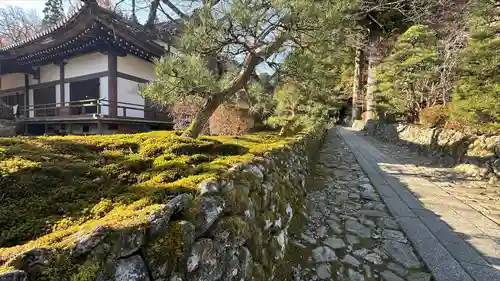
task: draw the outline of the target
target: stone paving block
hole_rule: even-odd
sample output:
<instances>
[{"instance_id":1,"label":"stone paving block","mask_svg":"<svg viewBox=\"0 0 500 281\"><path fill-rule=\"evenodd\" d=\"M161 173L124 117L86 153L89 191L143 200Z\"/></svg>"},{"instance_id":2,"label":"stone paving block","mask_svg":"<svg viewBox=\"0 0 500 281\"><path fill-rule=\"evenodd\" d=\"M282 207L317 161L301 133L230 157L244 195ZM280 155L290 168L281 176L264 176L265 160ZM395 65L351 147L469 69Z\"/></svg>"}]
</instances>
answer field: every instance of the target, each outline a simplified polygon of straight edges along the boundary
<instances>
[{"instance_id":1,"label":"stone paving block","mask_svg":"<svg viewBox=\"0 0 500 281\"><path fill-rule=\"evenodd\" d=\"M373 172L373 166L366 163L366 159L358 153L355 153L355 156L358 160L377 191L384 201L391 213L395 216L401 216L416 217L410 209L391 187L385 183L387 179L386 177L382 177L379 173Z\"/></svg>"},{"instance_id":2,"label":"stone paving block","mask_svg":"<svg viewBox=\"0 0 500 281\"><path fill-rule=\"evenodd\" d=\"M454 258L423 224L420 220L416 218L401 217L397 218L408 237L430 270L437 281L474 281L465 271L461 265Z\"/></svg>"},{"instance_id":3,"label":"stone paving block","mask_svg":"<svg viewBox=\"0 0 500 281\"><path fill-rule=\"evenodd\" d=\"M496 228L493 229L489 228L481 228L479 229L485 233L485 234L489 236L498 244L500 244L500 229Z\"/></svg>"},{"instance_id":4,"label":"stone paving block","mask_svg":"<svg viewBox=\"0 0 500 281\"><path fill-rule=\"evenodd\" d=\"M496 265L500 265L500 247L498 244L494 243L490 237L470 237L465 239L469 244L473 245L473 246L476 250L482 254L483 254L485 259L492 264Z\"/></svg>"},{"instance_id":5,"label":"stone paving block","mask_svg":"<svg viewBox=\"0 0 500 281\"><path fill-rule=\"evenodd\" d=\"M412 209L426 209L416 196L405 187L400 186L400 188L396 188L395 186L391 184L391 185L394 189L396 192L408 206Z\"/></svg>"},{"instance_id":6,"label":"stone paving block","mask_svg":"<svg viewBox=\"0 0 500 281\"><path fill-rule=\"evenodd\" d=\"M418 217L427 227L432 232L436 232L442 229L443 228L448 228L450 227L435 214L432 211L428 210L413 210L413 211Z\"/></svg>"},{"instance_id":7,"label":"stone paving block","mask_svg":"<svg viewBox=\"0 0 500 281\"><path fill-rule=\"evenodd\" d=\"M394 190L387 184L383 183L385 184L374 184L375 189L382 198L387 197L393 198L398 196Z\"/></svg>"},{"instance_id":8,"label":"stone paving block","mask_svg":"<svg viewBox=\"0 0 500 281\"><path fill-rule=\"evenodd\" d=\"M416 216L412 211L404 202L400 197L396 195L394 196L389 196L381 195L382 198L387 207L393 216L398 217L416 217Z\"/></svg>"},{"instance_id":9,"label":"stone paving block","mask_svg":"<svg viewBox=\"0 0 500 281\"><path fill-rule=\"evenodd\" d=\"M450 229L442 229L435 235L438 239L447 250L460 262L467 262L485 265L488 265L487 261L469 244L463 240L454 232Z\"/></svg>"},{"instance_id":10,"label":"stone paving block","mask_svg":"<svg viewBox=\"0 0 500 281\"><path fill-rule=\"evenodd\" d=\"M465 269L468 272L473 276L475 281L499 281L500 279L500 271L494 267L475 264L473 263L461 262L461 264Z\"/></svg>"},{"instance_id":11,"label":"stone paving block","mask_svg":"<svg viewBox=\"0 0 500 281\"><path fill-rule=\"evenodd\" d=\"M421 201L423 201L425 208L431 211L438 216L442 216L441 215L450 211L448 206L444 204L442 203L444 202L439 202L430 198L421 199Z\"/></svg>"}]
</instances>

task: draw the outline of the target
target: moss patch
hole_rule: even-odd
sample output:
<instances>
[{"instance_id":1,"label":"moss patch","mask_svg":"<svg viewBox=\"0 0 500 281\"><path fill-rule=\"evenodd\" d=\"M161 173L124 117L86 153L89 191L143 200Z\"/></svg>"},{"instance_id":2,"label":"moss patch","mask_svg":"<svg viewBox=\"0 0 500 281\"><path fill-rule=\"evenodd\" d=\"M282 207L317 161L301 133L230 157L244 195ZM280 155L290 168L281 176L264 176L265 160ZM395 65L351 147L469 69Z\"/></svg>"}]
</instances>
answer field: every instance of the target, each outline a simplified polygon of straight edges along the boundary
<instances>
[{"instance_id":1,"label":"moss patch","mask_svg":"<svg viewBox=\"0 0 500 281\"><path fill-rule=\"evenodd\" d=\"M169 227L168 231L158 237L148 245L146 252L146 258L152 270L153 278L158 279L165 278L173 272L178 272L182 270L185 263L185 258L190 247L194 240L194 226L190 223L186 221L174 221Z\"/></svg>"},{"instance_id":2,"label":"moss patch","mask_svg":"<svg viewBox=\"0 0 500 281\"><path fill-rule=\"evenodd\" d=\"M96 280L101 269L101 265L99 262L93 261L87 261L77 269L78 271L76 274L71 277L71 281L94 281Z\"/></svg>"},{"instance_id":3,"label":"moss patch","mask_svg":"<svg viewBox=\"0 0 500 281\"><path fill-rule=\"evenodd\" d=\"M116 229L141 225L146 222L148 216L175 195L184 192L196 193L197 184L203 180L218 177L234 164L249 161L255 156L285 145L294 139L280 137L269 132L237 137L204 137L197 139L184 138L173 132L152 132L139 134L79 137L24 137L0 138L0 186L9 186L0 195L0 225L0 270L6 270L1 265L17 253L36 247L51 248L67 248L73 244L77 234L89 231L99 225L105 225Z\"/></svg>"}]
</instances>

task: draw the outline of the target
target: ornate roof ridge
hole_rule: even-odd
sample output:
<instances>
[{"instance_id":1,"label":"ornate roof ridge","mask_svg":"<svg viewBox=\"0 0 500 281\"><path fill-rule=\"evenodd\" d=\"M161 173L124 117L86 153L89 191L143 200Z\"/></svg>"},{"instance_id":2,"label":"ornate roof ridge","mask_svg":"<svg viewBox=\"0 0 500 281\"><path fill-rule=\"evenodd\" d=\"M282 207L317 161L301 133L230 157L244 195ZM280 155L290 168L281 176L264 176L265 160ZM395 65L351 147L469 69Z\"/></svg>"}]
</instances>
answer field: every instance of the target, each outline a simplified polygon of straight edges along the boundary
<instances>
[{"instance_id":1,"label":"ornate roof ridge","mask_svg":"<svg viewBox=\"0 0 500 281\"><path fill-rule=\"evenodd\" d=\"M75 10L69 16L55 24L49 28L30 37L15 43L9 45L2 48L0 48L0 51L7 51L14 48L30 43L34 41L55 31L63 26L69 22L83 10L83 8L87 6L88 5L84 2L80 2Z\"/></svg>"}]
</instances>

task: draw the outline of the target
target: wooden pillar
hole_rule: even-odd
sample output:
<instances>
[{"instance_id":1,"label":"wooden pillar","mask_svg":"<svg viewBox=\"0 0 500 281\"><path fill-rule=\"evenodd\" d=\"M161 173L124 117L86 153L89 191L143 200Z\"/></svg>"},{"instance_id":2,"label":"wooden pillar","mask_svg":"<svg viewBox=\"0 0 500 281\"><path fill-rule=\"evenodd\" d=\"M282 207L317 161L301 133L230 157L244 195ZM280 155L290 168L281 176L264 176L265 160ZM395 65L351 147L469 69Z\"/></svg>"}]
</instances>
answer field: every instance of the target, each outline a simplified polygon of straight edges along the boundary
<instances>
[{"instance_id":1,"label":"wooden pillar","mask_svg":"<svg viewBox=\"0 0 500 281\"><path fill-rule=\"evenodd\" d=\"M118 101L117 94L117 58L116 54L112 51L111 51L109 52L108 53L108 89L109 111L109 115L113 117L117 117L117 99Z\"/></svg>"},{"instance_id":2,"label":"wooden pillar","mask_svg":"<svg viewBox=\"0 0 500 281\"><path fill-rule=\"evenodd\" d=\"M23 113L25 118L28 118L29 116L29 78L28 74L25 73L24 76L24 111Z\"/></svg>"},{"instance_id":3,"label":"wooden pillar","mask_svg":"<svg viewBox=\"0 0 500 281\"><path fill-rule=\"evenodd\" d=\"M97 130L99 135L102 135L103 133L103 125L101 120L100 119L97 123L98 130Z\"/></svg>"},{"instance_id":4,"label":"wooden pillar","mask_svg":"<svg viewBox=\"0 0 500 281\"><path fill-rule=\"evenodd\" d=\"M66 105L65 104L65 69L64 71L65 62L61 62L59 66L60 66L60 101L62 106Z\"/></svg>"}]
</instances>

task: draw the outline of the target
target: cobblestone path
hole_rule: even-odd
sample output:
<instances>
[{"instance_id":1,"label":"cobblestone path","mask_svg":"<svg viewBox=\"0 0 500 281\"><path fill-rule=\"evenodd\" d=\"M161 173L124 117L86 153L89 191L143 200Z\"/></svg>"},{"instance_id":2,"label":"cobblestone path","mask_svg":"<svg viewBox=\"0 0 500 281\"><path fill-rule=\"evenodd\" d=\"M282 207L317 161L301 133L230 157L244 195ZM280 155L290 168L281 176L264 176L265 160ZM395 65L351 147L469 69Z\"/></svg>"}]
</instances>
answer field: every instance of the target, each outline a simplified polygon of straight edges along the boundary
<instances>
[{"instance_id":1,"label":"cobblestone path","mask_svg":"<svg viewBox=\"0 0 500 281\"><path fill-rule=\"evenodd\" d=\"M389 212L346 144L333 128L328 134L320 154L314 177L310 182L311 190L308 195L309 207L306 223L303 230L292 241L292 253L289 252L292 270L291 276L294 281L323 280L368 281L380 280L393 281L428 281L432 278L417 255L396 221Z\"/></svg>"},{"instance_id":2,"label":"cobblestone path","mask_svg":"<svg viewBox=\"0 0 500 281\"><path fill-rule=\"evenodd\" d=\"M426 160L410 154L395 145L383 145L359 132L337 126L337 130L350 149L390 211L408 237L415 249L423 259L436 281L500 281L500 226L493 220L460 198L454 189L466 188L459 187L445 177L439 177L429 171L435 165Z\"/></svg>"}]
</instances>

